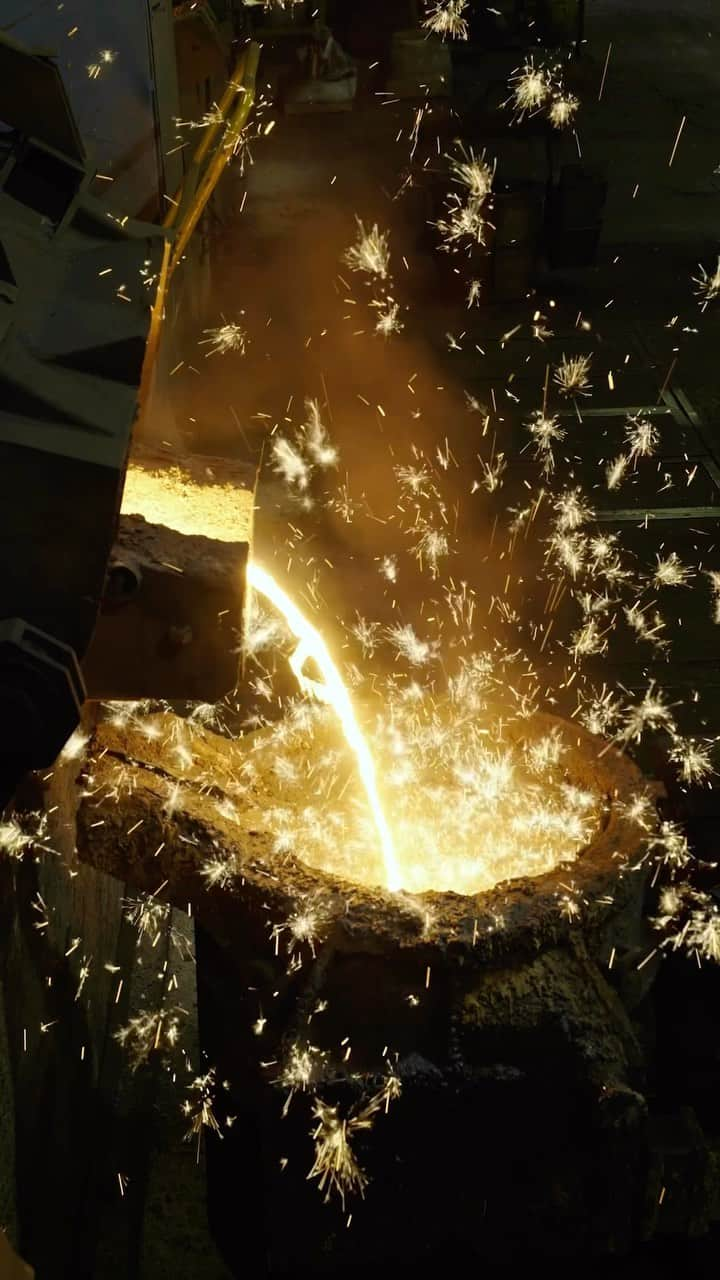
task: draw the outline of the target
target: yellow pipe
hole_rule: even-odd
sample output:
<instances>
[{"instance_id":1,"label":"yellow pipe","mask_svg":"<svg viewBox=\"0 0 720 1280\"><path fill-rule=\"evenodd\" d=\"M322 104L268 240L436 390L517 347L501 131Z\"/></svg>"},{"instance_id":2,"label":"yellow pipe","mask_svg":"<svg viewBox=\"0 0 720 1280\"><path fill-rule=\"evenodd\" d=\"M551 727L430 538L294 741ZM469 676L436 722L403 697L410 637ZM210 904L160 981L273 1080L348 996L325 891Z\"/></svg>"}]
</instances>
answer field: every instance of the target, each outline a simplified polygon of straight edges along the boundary
<instances>
[{"instance_id":1,"label":"yellow pipe","mask_svg":"<svg viewBox=\"0 0 720 1280\"><path fill-rule=\"evenodd\" d=\"M166 239L163 248L163 254L156 293L151 315L151 319L145 352L138 395L138 417L143 413L150 392L164 314L172 247L169 239Z\"/></svg>"},{"instance_id":2,"label":"yellow pipe","mask_svg":"<svg viewBox=\"0 0 720 1280\"><path fill-rule=\"evenodd\" d=\"M228 165L232 152L221 144L217 148L186 213L179 226L177 236L173 244L168 274L168 281L184 253L190 238L224 169ZM255 86L260 50L260 46L252 41L247 48L243 82L239 90L241 97L227 123L228 130L238 135L247 121L255 99Z\"/></svg>"},{"instance_id":3,"label":"yellow pipe","mask_svg":"<svg viewBox=\"0 0 720 1280\"><path fill-rule=\"evenodd\" d=\"M183 199L196 184L199 171L207 155L221 128L225 127L227 114L237 94L241 91L245 73L248 51L246 47L238 57L234 70L218 105L218 113L222 118L205 128L202 139L193 154L187 170L176 192L171 206L163 221L163 226L169 228L173 226L178 216Z\"/></svg>"}]
</instances>

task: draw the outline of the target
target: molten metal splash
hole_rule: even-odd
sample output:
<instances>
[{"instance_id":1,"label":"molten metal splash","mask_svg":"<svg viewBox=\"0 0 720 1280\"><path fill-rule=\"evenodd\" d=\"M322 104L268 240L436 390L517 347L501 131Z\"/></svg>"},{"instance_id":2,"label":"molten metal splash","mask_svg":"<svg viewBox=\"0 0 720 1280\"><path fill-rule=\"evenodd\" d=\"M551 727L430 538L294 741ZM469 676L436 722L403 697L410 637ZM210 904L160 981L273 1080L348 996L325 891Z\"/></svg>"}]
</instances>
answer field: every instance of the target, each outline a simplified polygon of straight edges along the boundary
<instances>
[{"instance_id":1,"label":"molten metal splash","mask_svg":"<svg viewBox=\"0 0 720 1280\"><path fill-rule=\"evenodd\" d=\"M401 889L401 877L392 837L383 809L378 790L375 766L370 749L358 723L348 691L322 637L272 577L256 563L250 562L247 571L248 584L267 599L281 613L298 644L290 660L292 669L303 691L330 706L337 716L346 740L354 755L380 841L384 864L386 885L392 892ZM303 667L310 658L315 662L323 677L322 683L303 675Z\"/></svg>"}]
</instances>

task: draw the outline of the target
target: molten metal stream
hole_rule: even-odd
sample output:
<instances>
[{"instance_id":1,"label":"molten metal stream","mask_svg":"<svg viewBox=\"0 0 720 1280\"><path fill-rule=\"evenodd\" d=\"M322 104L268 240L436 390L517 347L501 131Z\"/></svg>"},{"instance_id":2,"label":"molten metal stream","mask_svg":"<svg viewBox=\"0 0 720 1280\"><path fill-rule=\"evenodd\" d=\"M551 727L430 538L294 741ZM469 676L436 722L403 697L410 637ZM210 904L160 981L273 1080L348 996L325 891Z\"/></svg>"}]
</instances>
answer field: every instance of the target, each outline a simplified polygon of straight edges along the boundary
<instances>
[{"instance_id":1,"label":"molten metal stream","mask_svg":"<svg viewBox=\"0 0 720 1280\"><path fill-rule=\"evenodd\" d=\"M358 723L348 691L322 637L270 575L257 564L250 562L247 571L248 584L257 592L266 597L283 616L289 628L299 642L289 662L303 691L311 694L331 707L339 719L345 737L356 758L358 768L379 837L383 858L387 888L395 892L401 888L400 872L392 837L380 800L373 757ZM313 659L322 674L323 682L315 681L303 675L302 668L309 658Z\"/></svg>"}]
</instances>

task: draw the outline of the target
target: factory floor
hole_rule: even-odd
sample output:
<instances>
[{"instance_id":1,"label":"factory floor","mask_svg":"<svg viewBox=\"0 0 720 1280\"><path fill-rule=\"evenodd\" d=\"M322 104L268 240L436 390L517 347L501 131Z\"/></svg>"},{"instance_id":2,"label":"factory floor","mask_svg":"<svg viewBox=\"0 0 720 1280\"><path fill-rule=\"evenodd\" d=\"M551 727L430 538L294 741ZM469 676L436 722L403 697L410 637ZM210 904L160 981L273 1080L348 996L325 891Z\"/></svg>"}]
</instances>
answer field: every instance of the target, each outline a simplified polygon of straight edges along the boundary
<instances>
[{"instance_id":1,"label":"factory floor","mask_svg":"<svg viewBox=\"0 0 720 1280\"><path fill-rule=\"evenodd\" d=\"M397 489L392 467L411 463L416 450L436 462L437 450L452 458L442 476L449 523L461 533L454 575L484 594L503 596L508 569L496 554L495 514L514 504L516 489L537 479L522 424L542 403L546 369L566 353L593 352L593 396L580 404L571 444L577 480L592 488L608 529L620 528L640 557L651 564L659 550L720 570L715 508L720 500L720 385L717 374L720 303L700 309L691 284L700 264L715 269L720 211L719 99L716 46L720 38L720 10L709 0L636 0L588 0L585 47L574 72L581 102L576 134L563 141L563 163L581 158L609 176L608 200L598 265L583 270L539 271L532 298L500 303L489 298L470 311L451 260L431 247L425 207L412 191L399 195L410 161L413 106L381 96L384 84L363 67L360 94L352 113L280 117L271 135L256 142L246 179L235 173L237 218L224 228L209 326L237 319L248 332L247 353L205 356L206 347L184 353L189 366L173 382L177 432L191 449L266 457L258 495L255 552L306 600L323 601L323 622L338 647L358 613L373 620L417 622L433 591L410 566L393 585L377 572L383 557L396 554L407 565L406 542L395 516ZM704 721L693 732L720 733L720 678L716 658L718 639L707 582L699 580L682 594L682 620L669 610L675 650L669 661L621 652L610 675L628 688L644 688L653 674L672 695L701 690ZM322 501L306 512L267 464L272 437L302 422L304 399L317 399L339 457L339 480L355 513L350 521ZM615 410L657 405L662 387L667 394L656 478L619 495L606 492L603 466L610 458L597 438L598 415L607 428ZM356 235L356 217L389 232L394 295L405 327L386 339L375 333L368 289L342 263ZM712 848L720 812L712 791L685 797L686 814L699 847ZM519 136L503 143L515 169L541 177L543 159L534 140ZM471 489L500 451L505 454L508 498ZM451 105L438 101L425 123L425 137L452 138ZM678 1262L699 1277L711 1273L701 1246L689 1261L683 1244ZM555 336L541 343L532 337L531 322L537 309ZM493 409L490 433L482 432L484 415L468 411L467 395ZM657 1275L672 1256L664 1247L646 1265ZM679 1068L686 1101L694 1101L691 1069ZM677 1018L684 997L671 994ZM511 573L523 574L523 551ZM644 1274L641 1262L632 1264L633 1278ZM579 311L591 328L578 330ZM720 1048L707 1045L708 1062Z\"/></svg>"}]
</instances>

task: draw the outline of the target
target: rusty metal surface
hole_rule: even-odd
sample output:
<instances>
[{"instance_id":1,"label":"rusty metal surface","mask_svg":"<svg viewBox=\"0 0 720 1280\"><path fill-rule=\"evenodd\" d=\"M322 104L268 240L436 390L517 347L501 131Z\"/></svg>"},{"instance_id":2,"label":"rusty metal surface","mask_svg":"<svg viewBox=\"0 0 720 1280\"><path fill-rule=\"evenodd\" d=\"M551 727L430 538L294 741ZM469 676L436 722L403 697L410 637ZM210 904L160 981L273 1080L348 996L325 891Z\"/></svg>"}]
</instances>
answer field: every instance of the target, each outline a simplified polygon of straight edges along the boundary
<instances>
[{"instance_id":1,"label":"rusty metal surface","mask_svg":"<svg viewBox=\"0 0 720 1280\"><path fill-rule=\"evenodd\" d=\"M138 572L139 590L115 611L101 613L83 668L89 697L99 699L133 700L145 698L214 701L229 693L237 683L245 591L245 570L249 549L247 544L218 543L210 539L185 535L148 523L140 516L122 516L112 559Z\"/></svg>"},{"instance_id":2,"label":"rusty metal surface","mask_svg":"<svg viewBox=\"0 0 720 1280\"><path fill-rule=\"evenodd\" d=\"M222 458L193 456L176 457L167 450L142 448L133 451L103 605L83 669L90 698L132 700L145 698L215 702L237 685L246 593L246 575L253 521L256 474L254 466Z\"/></svg>"}]
</instances>

